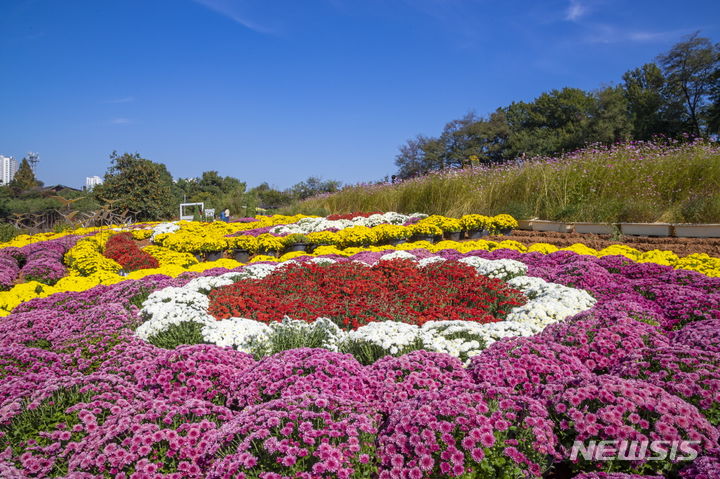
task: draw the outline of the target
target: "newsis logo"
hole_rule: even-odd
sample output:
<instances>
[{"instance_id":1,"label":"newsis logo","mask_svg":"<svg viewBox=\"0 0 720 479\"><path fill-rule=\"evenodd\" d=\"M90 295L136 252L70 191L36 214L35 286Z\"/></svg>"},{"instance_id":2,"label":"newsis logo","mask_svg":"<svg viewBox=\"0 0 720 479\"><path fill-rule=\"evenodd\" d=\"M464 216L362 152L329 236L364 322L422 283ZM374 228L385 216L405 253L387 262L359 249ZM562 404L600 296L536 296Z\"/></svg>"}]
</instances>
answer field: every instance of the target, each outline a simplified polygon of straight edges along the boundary
<instances>
[{"instance_id":1,"label":"newsis logo","mask_svg":"<svg viewBox=\"0 0 720 479\"><path fill-rule=\"evenodd\" d=\"M570 454L570 460L576 461L579 456L588 461L608 461L615 460L638 461L660 461L664 460L677 461L690 461L695 459L699 453L692 445L699 445L701 441L667 441L663 440L647 441L631 441L622 440L594 441L587 442L575 441Z\"/></svg>"}]
</instances>

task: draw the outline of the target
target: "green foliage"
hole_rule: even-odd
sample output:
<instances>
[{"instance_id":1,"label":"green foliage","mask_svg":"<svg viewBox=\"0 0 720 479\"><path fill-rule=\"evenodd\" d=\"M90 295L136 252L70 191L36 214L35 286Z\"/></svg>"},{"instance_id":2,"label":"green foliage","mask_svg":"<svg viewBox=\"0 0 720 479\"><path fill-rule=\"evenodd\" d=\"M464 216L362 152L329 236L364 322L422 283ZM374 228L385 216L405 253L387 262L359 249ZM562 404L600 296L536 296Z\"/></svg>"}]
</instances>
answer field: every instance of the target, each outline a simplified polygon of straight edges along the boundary
<instances>
[{"instance_id":1,"label":"green foliage","mask_svg":"<svg viewBox=\"0 0 720 479\"><path fill-rule=\"evenodd\" d=\"M33 340L25 342L24 345L28 347L37 348L47 350L51 350L52 346L51 342L45 339L39 339L37 340Z\"/></svg>"},{"instance_id":2,"label":"green foliage","mask_svg":"<svg viewBox=\"0 0 720 479\"><path fill-rule=\"evenodd\" d=\"M354 339L345 341L340 345L339 352L352 354L362 365L369 365L386 356L391 355L388 350L373 342L365 340ZM421 339L417 339L414 343L409 344L396 352L391 356L401 356L417 350L425 349L424 345Z\"/></svg>"},{"instance_id":3,"label":"green foliage","mask_svg":"<svg viewBox=\"0 0 720 479\"><path fill-rule=\"evenodd\" d=\"M629 119L632 125L632 134L634 139L649 140L656 135L663 134L670 137L674 137L683 132L683 105L681 100L668 94L667 82L660 68L654 63L648 63L639 68L628 71L623 76L623 91L628 103Z\"/></svg>"},{"instance_id":4,"label":"green foliage","mask_svg":"<svg viewBox=\"0 0 720 479\"><path fill-rule=\"evenodd\" d=\"M271 324L272 329L266 340L258 341L252 348L253 354L258 358L266 357L279 352L303 347L312 348L325 348L328 344L332 342L334 331L321 321L310 323L306 323L295 320L285 322L275 323Z\"/></svg>"},{"instance_id":5,"label":"green foliage","mask_svg":"<svg viewBox=\"0 0 720 479\"><path fill-rule=\"evenodd\" d=\"M22 234L22 230L18 229L14 225L7 223L0 223L0 242L7 242L11 240L18 235Z\"/></svg>"},{"instance_id":6,"label":"green foliage","mask_svg":"<svg viewBox=\"0 0 720 479\"><path fill-rule=\"evenodd\" d=\"M323 193L332 193L338 191L341 185L340 182L333 180L323 180L317 177L310 176L307 180L299 182L290 188L289 192L295 200L302 200Z\"/></svg>"},{"instance_id":7,"label":"green foliage","mask_svg":"<svg viewBox=\"0 0 720 479\"><path fill-rule=\"evenodd\" d=\"M36 179L29 162L26 158L23 158L18 169L10 183L10 187L15 191L19 192L31 189L40 185Z\"/></svg>"},{"instance_id":8,"label":"green foliage","mask_svg":"<svg viewBox=\"0 0 720 479\"><path fill-rule=\"evenodd\" d=\"M203 325L195 322L188 321L184 321L180 323L172 325L155 335L148 338L148 342L158 347L166 349L174 349L181 345L203 344L204 342L201 332Z\"/></svg>"},{"instance_id":9,"label":"green foliage","mask_svg":"<svg viewBox=\"0 0 720 479\"><path fill-rule=\"evenodd\" d=\"M102 185L98 185L93 191L96 198L101 202L110 204L113 210L120 211L129 211L134 215L137 221L149 221L166 219L175 215L177 203L172 178L164 165L143 158L136 154L125 153L119 156L115 151L110 157L112 162Z\"/></svg>"},{"instance_id":10,"label":"green foliage","mask_svg":"<svg viewBox=\"0 0 720 479\"><path fill-rule=\"evenodd\" d=\"M684 105L684 114L689 132L696 135L708 135L708 113L711 108L710 97L717 88L717 81L720 68L720 45L713 45L709 39L702 37L697 32L677 44L668 52L659 56L658 61L662 65L664 74L667 80L668 93L681 100Z\"/></svg>"}]
</instances>

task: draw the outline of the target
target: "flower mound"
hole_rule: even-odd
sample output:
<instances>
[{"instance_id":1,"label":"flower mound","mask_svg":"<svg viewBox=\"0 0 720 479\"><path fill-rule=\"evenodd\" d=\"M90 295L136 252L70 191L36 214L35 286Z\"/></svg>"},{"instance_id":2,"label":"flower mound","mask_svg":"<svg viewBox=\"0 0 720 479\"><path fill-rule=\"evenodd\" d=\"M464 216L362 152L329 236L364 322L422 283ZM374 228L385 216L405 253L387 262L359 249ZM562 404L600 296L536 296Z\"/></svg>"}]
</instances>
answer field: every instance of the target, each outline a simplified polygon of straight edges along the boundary
<instances>
[{"instance_id":1,"label":"flower mound","mask_svg":"<svg viewBox=\"0 0 720 479\"><path fill-rule=\"evenodd\" d=\"M233 392L233 377L255 365L255 361L250 355L229 349L206 345L180 346L173 350L164 350L157 355L126 367L134 373L135 382L142 388L160 397L166 397L172 400L201 399L225 406L227 397Z\"/></svg>"},{"instance_id":2,"label":"flower mound","mask_svg":"<svg viewBox=\"0 0 720 479\"><path fill-rule=\"evenodd\" d=\"M256 366L238 375L236 381L230 403L242 407L272 400L291 395L296 395L309 392L331 394L341 397L361 401L366 400L372 390L365 368L350 355L332 352L322 349L301 348L284 351L258 362Z\"/></svg>"},{"instance_id":3,"label":"flower mound","mask_svg":"<svg viewBox=\"0 0 720 479\"><path fill-rule=\"evenodd\" d=\"M682 329L671 332L669 336L674 344L681 344L693 348L720 353L720 318L717 319L705 320L695 322L685 325Z\"/></svg>"},{"instance_id":4,"label":"flower mound","mask_svg":"<svg viewBox=\"0 0 720 479\"><path fill-rule=\"evenodd\" d=\"M310 322L319 317L328 317L347 329L355 329L370 322L387 320L419 325L431 320L470 320L480 322L493 322L503 319L512 308L526 303L520 292L509 287L499 280L479 275L474 268L451 261L419 267L407 260L381 261L370 268L356 263L339 263L321 266L316 264L290 265L261 279L251 280L217 289L210 294L210 314L219 319L234 317L250 318L264 322L279 321L286 316Z\"/></svg>"},{"instance_id":5,"label":"flower mound","mask_svg":"<svg viewBox=\"0 0 720 479\"><path fill-rule=\"evenodd\" d=\"M472 379L462 364L458 359L445 354L420 350L398 357L387 356L368 367L370 379L375 386L376 394L383 410L390 411L398 402L410 399L414 399L425 392L448 390L465 391L472 387Z\"/></svg>"},{"instance_id":6,"label":"flower mound","mask_svg":"<svg viewBox=\"0 0 720 479\"><path fill-rule=\"evenodd\" d=\"M375 462L375 444L380 418L377 414L359 408L355 402L323 394L309 393L297 396L290 396L247 408L220 429L209 449L208 460L212 465L207 473L208 478L233 478L242 479L259 477L269 479L291 478L306 479L353 478L357 479L374 477L377 469Z\"/></svg>"},{"instance_id":7,"label":"flower mound","mask_svg":"<svg viewBox=\"0 0 720 479\"><path fill-rule=\"evenodd\" d=\"M658 328L626 317L612 318L591 313L586 315L582 314L572 320L559 323L550 326L541 334L551 340L572 348L573 354L582 360L587 367L597 374L602 374L618 364L628 355L637 350L646 347L659 347L668 345L668 340Z\"/></svg>"},{"instance_id":8,"label":"flower mound","mask_svg":"<svg viewBox=\"0 0 720 479\"><path fill-rule=\"evenodd\" d=\"M396 405L380 435L378 453L381 466L380 479L400 478L419 479L426 477L480 477L539 477L546 467L548 458L555 453L555 441L547 411L540 402L524 397L506 397L499 401L486 401L480 393L447 393L431 392L412 400L402 402Z\"/></svg>"},{"instance_id":9,"label":"flower mound","mask_svg":"<svg viewBox=\"0 0 720 479\"><path fill-rule=\"evenodd\" d=\"M506 387L534 397L542 396L546 385L554 383L574 375L588 375L592 373L575 355L571 348L549 341L544 341L539 337L504 340L495 343L482 354L474 357L468 369L477 382L496 387Z\"/></svg>"},{"instance_id":10,"label":"flower mound","mask_svg":"<svg viewBox=\"0 0 720 479\"><path fill-rule=\"evenodd\" d=\"M699 457L691 464L680 471L679 476L682 479L712 479L720 477L720 449L715 448L709 451L705 454Z\"/></svg>"},{"instance_id":11,"label":"flower mound","mask_svg":"<svg viewBox=\"0 0 720 479\"><path fill-rule=\"evenodd\" d=\"M573 378L548 397L558 437L566 459L570 457L570 451L575 441L633 441L700 441L690 446L697 450L704 450L715 445L719 437L718 432L695 407L660 388L644 381L624 379L607 375ZM644 474L672 472L680 466L670 460L658 461L649 461L642 459L635 461L616 459L593 463L580 454L572 465L579 470L600 470Z\"/></svg>"},{"instance_id":12,"label":"flower mound","mask_svg":"<svg viewBox=\"0 0 720 479\"><path fill-rule=\"evenodd\" d=\"M716 427L720 424L720 354L684 347L666 347L654 349L650 348L637 351L613 370L612 374L619 377L644 380L664 389L670 393L681 398L697 407L700 412Z\"/></svg>"}]
</instances>

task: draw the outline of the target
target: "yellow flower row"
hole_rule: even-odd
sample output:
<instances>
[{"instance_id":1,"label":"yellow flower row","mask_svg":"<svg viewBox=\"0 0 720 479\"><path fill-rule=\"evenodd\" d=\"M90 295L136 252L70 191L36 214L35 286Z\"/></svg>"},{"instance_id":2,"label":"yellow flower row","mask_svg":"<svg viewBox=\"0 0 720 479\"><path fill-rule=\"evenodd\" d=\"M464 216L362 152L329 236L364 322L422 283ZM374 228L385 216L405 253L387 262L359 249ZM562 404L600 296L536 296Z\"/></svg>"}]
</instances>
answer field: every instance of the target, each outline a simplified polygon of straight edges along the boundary
<instances>
[{"instance_id":1,"label":"yellow flower row","mask_svg":"<svg viewBox=\"0 0 720 479\"><path fill-rule=\"evenodd\" d=\"M199 252L222 251L235 247L236 238L228 238L227 235L235 234L253 229L284 224L294 223L308 216L302 215L289 216L281 215L255 217L257 221L249 223L229 223L217 221L212 223L192 222L183 221L179 222L180 230L173 233L166 233L155 236L154 243L179 252Z\"/></svg>"}]
</instances>

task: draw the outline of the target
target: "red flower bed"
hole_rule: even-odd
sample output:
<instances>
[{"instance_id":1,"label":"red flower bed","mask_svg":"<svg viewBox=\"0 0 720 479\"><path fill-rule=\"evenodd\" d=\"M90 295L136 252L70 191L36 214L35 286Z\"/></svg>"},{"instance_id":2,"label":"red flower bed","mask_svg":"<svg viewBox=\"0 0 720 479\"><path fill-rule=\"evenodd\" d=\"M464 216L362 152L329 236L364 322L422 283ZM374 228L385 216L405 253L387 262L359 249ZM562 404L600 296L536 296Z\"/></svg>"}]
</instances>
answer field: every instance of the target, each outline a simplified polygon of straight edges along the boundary
<instances>
[{"instance_id":1,"label":"red flower bed","mask_svg":"<svg viewBox=\"0 0 720 479\"><path fill-rule=\"evenodd\" d=\"M132 271L159 267L158 262L154 257L140 249L133 240L129 233L120 233L109 238L105 247L104 256L114 260L120 264L125 271Z\"/></svg>"},{"instance_id":2,"label":"red flower bed","mask_svg":"<svg viewBox=\"0 0 720 479\"><path fill-rule=\"evenodd\" d=\"M327 220L342 220L340 219L351 220L357 217L368 217L375 214L383 214L383 212L375 211L376 212L365 213L361 212L357 212L346 214L335 214L327 216Z\"/></svg>"},{"instance_id":3,"label":"red flower bed","mask_svg":"<svg viewBox=\"0 0 720 479\"><path fill-rule=\"evenodd\" d=\"M419 325L431 320L467 320L481 322L501 321L513 307L525 304L527 298L500 280L478 275L474 268L461 263L450 261L419 267L407 260L381 261L371 268L355 263L338 263L322 266L314 264L290 265L259 280L248 280L214 290L210 294L210 314L219 319L234 317L251 318L263 322L280 321L285 316L310 322L319 317L328 317L345 329L353 329L374 321L392 320Z\"/></svg>"}]
</instances>

